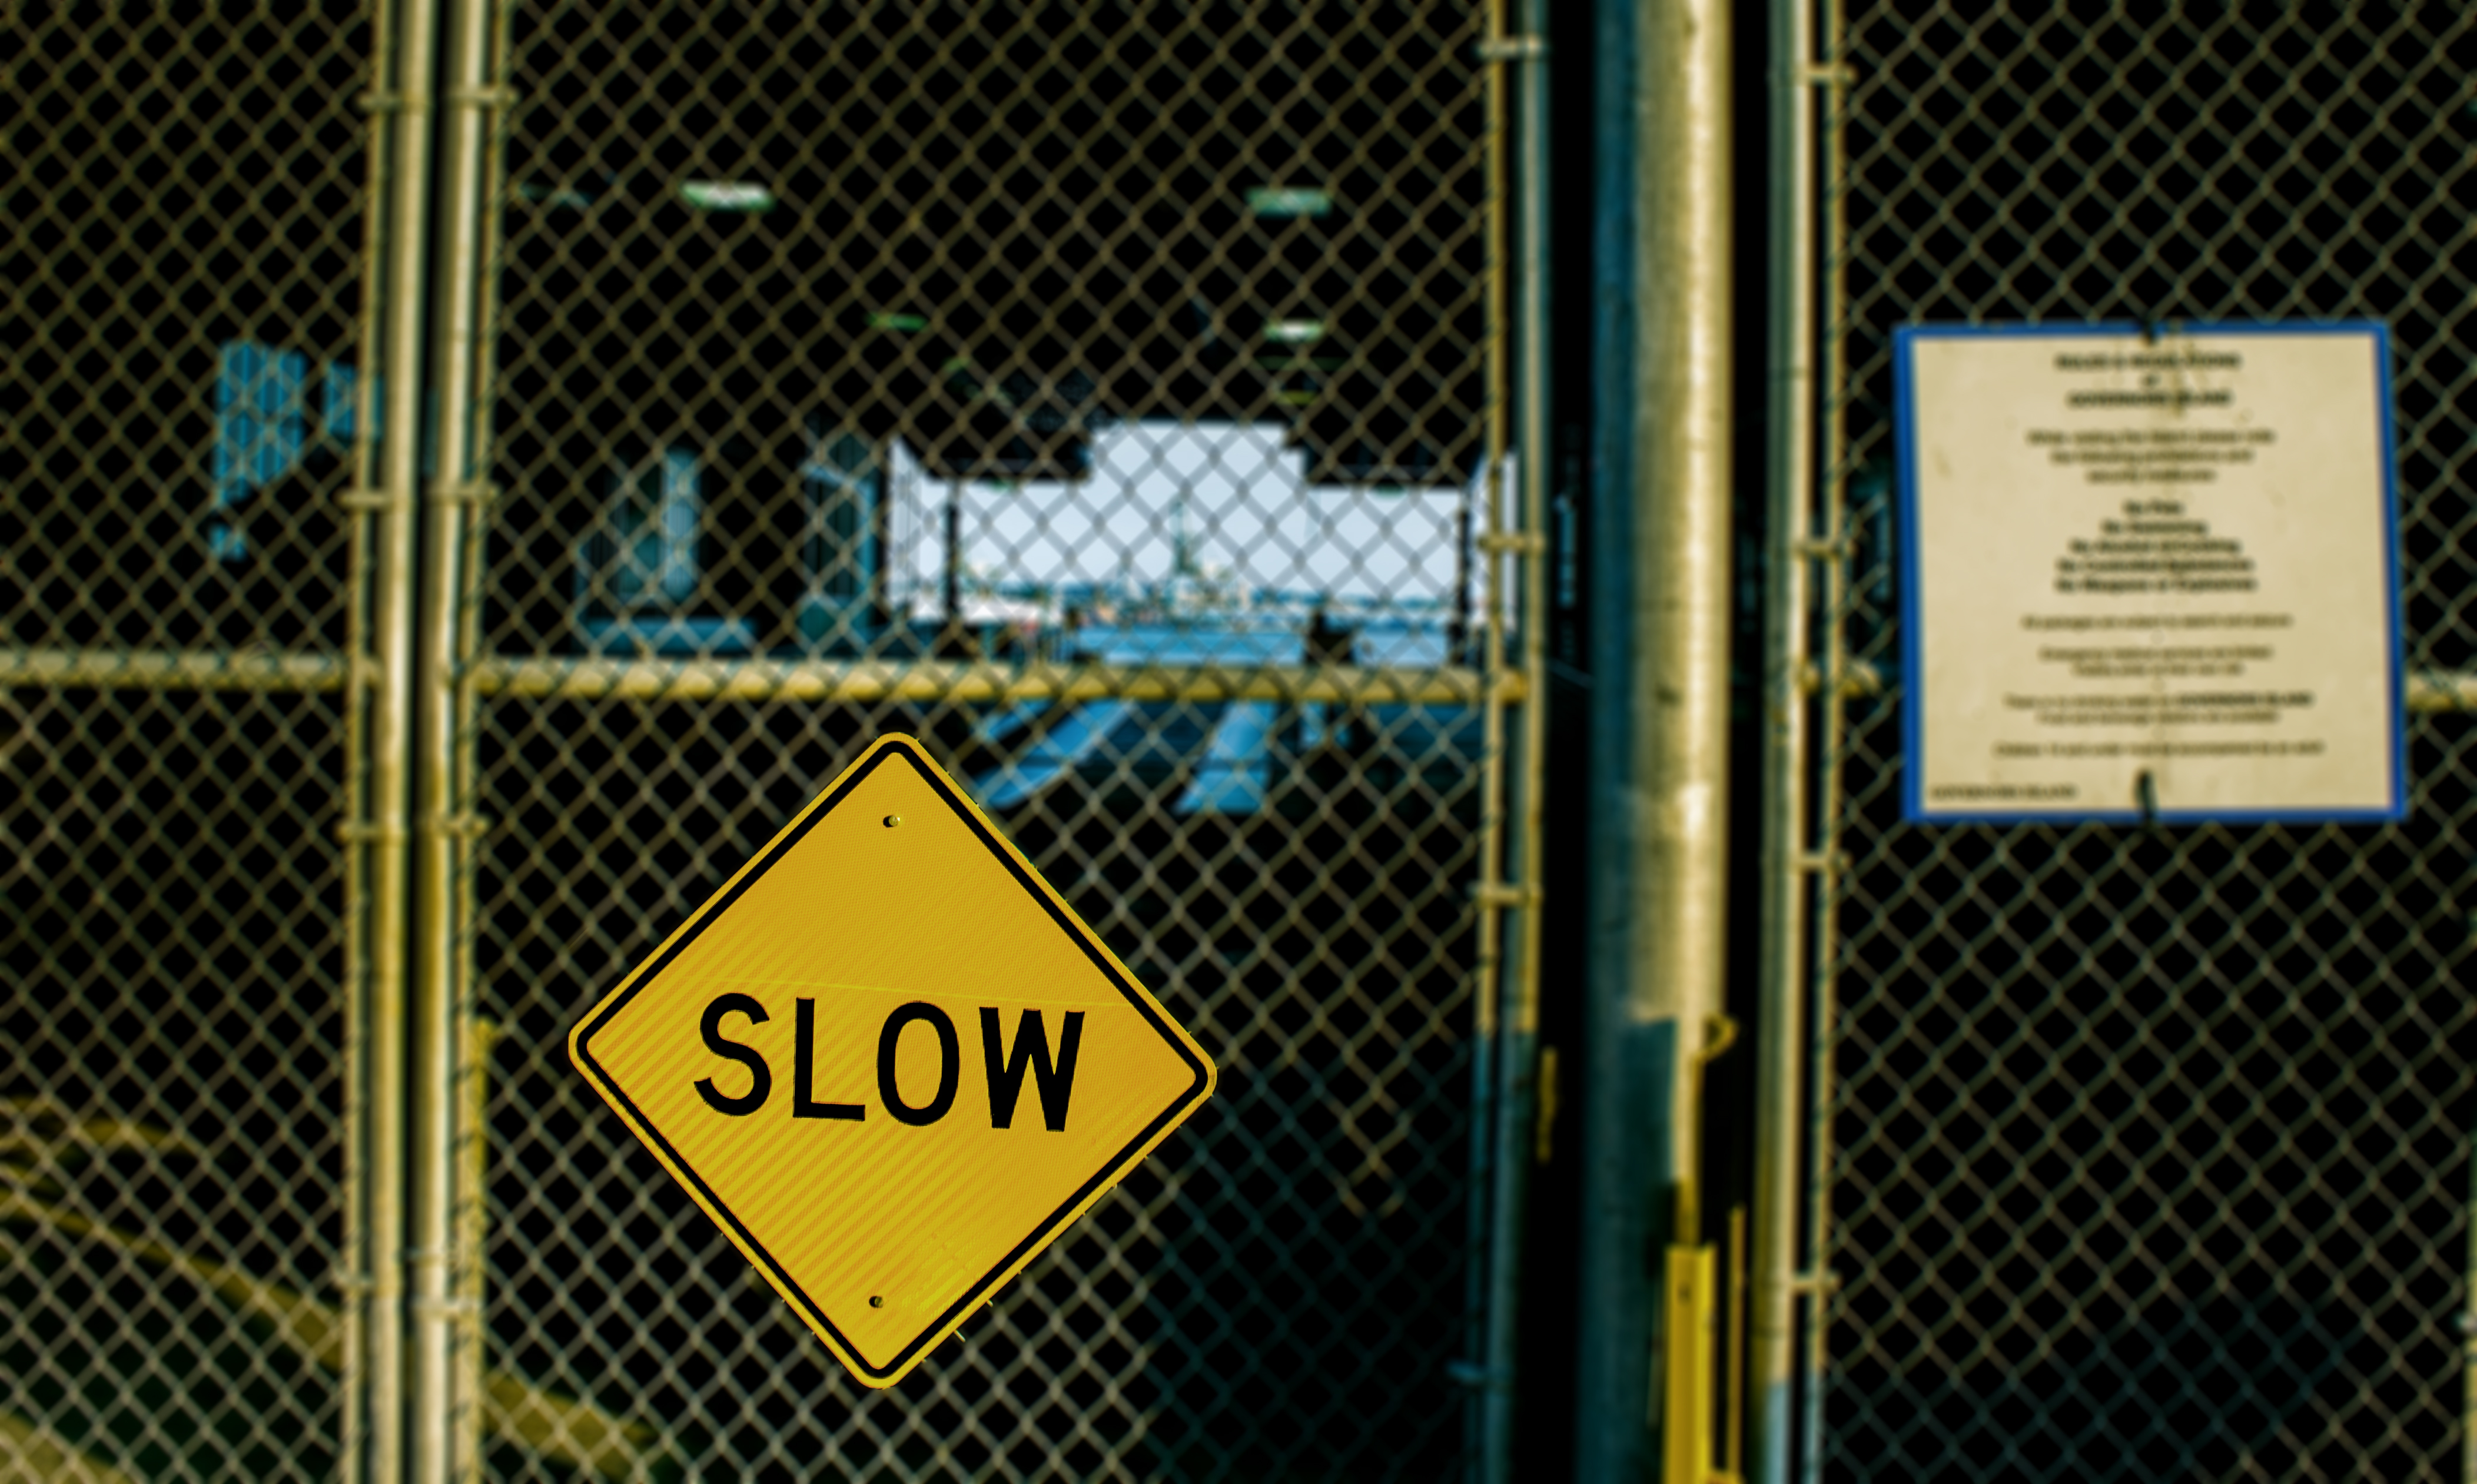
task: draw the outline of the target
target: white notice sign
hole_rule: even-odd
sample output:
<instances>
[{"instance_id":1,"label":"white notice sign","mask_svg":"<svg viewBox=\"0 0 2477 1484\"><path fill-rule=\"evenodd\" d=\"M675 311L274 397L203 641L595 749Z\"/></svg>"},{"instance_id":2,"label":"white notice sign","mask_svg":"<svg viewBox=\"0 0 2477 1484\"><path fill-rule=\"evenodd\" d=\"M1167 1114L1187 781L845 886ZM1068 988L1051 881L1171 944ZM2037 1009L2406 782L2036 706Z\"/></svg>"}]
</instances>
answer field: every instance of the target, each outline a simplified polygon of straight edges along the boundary
<instances>
[{"instance_id":1,"label":"white notice sign","mask_svg":"<svg viewBox=\"0 0 2477 1484\"><path fill-rule=\"evenodd\" d=\"M1904 805L1911 820L2398 818L2405 810L2387 334L2379 324L2200 325L2151 336L2124 327L1907 327L1895 335L1908 758Z\"/></svg>"}]
</instances>

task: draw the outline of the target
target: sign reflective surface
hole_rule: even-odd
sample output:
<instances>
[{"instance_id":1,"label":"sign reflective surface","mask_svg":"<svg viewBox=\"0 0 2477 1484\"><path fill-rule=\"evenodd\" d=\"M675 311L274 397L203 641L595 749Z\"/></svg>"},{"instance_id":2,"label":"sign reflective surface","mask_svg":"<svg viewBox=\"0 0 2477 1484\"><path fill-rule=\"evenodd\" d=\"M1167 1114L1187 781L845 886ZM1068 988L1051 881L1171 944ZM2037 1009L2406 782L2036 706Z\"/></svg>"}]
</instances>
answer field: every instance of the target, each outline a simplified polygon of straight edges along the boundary
<instances>
[{"instance_id":1,"label":"sign reflective surface","mask_svg":"<svg viewBox=\"0 0 2477 1484\"><path fill-rule=\"evenodd\" d=\"M572 1062L798 1314L865 1385L891 1386L1211 1095L1215 1070L1201 1049L912 738L882 737L573 1028Z\"/></svg>"}]
</instances>

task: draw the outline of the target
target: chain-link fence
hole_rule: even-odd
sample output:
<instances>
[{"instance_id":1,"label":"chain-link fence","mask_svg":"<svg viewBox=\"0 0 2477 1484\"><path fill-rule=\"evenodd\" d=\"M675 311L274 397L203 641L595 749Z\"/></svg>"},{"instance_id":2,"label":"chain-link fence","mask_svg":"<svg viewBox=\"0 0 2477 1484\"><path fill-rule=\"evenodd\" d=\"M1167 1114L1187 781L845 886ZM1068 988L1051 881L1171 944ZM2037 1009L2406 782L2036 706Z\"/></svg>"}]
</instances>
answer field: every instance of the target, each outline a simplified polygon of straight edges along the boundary
<instances>
[{"instance_id":1,"label":"chain-link fence","mask_svg":"<svg viewBox=\"0 0 2477 1484\"><path fill-rule=\"evenodd\" d=\"M368 25L357 4L102 11L12 6L0 27L8 243L0 283L0 853L7 972L0 1097L0 1474L14 1479L324 1479L335 1471L342 1423L343 1072L345 952L346 599L351 542L338 498L350 481L357 412Z\"/></svg>"},{"instance_id":2,"label":"chain-link fence","mask_svg":"<svg viewBox=\"0 0 2477 1484\"><path fill-rule=\"evenodd\" d=\"M502 320L478 733L477 998L507 1032L492 1068L488 1334L494 1362L626 1419L629 1456L714 1478L1437 1478L1464 1447L1464 1392L1449 1370L1467 1350L1475 953L1494 650L1478 540L1492 528L1488 116L1475 8L873 7L812 13L540 3L515 16ZM869 1394L836 1368L565 1064L565 1026L882 731L919 735L1221 1065L1221 1094L1190 1124L907 1383ZM579 1450L503 1446L493 1473L563 1478Z\"/></svg>"},{"instance_id":3,"label":"chain-link fence","mask_svg":"<svg viewBox=\"0 0 2477 1484\"><path fill-rule=\"evenodd\" d=\"M1477 5L749 8L236 5L190 18L17 8L0 25L10 63L6 638L9 966L1 1474L146 1479L432 1476L445 1458L507 1478L1427 1478L1471 1458L1484 1373L1492 1013L1508 835L1506 711L1529 693L1512 641L1520 540L1505 409L1502 106ZM1220 1095L925 1367L889 1393L853 1386L566 1066L566 1027L874 735L920 736L1220 1064Z\"/></svg>"},{"instance_id":4,"label":"chain-link fence","mask_svg":"<svg viewBox=\"0 0 2477 1484\"><path fill-rule=\"evenodd\" d=\"M2461 677L2477 665L2469 481L2477 138L2477 24L2463 5L2139 7L1933 3L1848 5L1829 203L1845 226L1826 278L1826 472L1854 548L1830 623L1854 687L1826 788L1833 863L1824 966L1830 994L1827 1203L1832 1298L1819 1460L1829 1475L1887 1479L2463 1478L2464 1312L2470 1308L2471 938L2477 935L2477 768ZM2393 334L2406 660L2411 671L2410 817L2397 826L1911 827L1900 822L1896 531L1889 507L1891 329L1898 322L2336 318L2384 319Z\"/></svg>"}]
</instances>

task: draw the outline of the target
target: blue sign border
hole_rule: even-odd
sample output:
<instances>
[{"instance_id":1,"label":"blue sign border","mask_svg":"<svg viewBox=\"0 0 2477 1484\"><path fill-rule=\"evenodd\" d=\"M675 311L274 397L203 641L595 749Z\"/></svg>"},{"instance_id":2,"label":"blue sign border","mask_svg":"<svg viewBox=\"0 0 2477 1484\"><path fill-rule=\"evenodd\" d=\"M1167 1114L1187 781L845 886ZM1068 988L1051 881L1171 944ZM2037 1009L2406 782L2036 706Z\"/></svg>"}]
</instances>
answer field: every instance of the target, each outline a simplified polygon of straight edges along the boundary
<instances>
[{"instance_id":1,"label":"blue sign border","mask_svg":"<svg viewBox=\"0 0 2477 1484\"><path fill-rule=\"evenodd\" d=\"M1908 324L1893 328L1894 431L1904 736L1902 795L1903 822L1918 825L2124 823L2389 823L2406 818L2407 736L2404 707L2396 457L2389 336L2386 323L2368 320L2176 322L2171 327L2178 336L2360 335L2370 337L2375 351L2379 426L2383 466L2390 746L2390 803L2387 810L2161 811L2149 816L2135 808L2035 813L1929 812L1921 795L1925 708L1919 603L1915 396L1913 347L1924 340L2144 336L2147 326L2123 320L2006 324Z\"/></svg>"}]
</instances>

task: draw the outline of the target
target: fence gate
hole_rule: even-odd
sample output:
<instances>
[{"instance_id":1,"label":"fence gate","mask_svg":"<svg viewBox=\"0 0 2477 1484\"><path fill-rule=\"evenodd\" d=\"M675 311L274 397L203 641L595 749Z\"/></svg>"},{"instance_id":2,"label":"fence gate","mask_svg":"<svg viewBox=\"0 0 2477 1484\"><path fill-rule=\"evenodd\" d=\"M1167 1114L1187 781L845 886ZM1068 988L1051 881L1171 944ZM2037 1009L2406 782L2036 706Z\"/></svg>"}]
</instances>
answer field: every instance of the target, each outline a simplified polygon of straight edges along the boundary
<instances>
[{"instance_id":1,"label":"fence gate","mask_svg":"<svg viewBox=\"0 0 2477 1484\"><path fill-rule=\"evenodd\" d=\"M2470 1477L2464 1369L2470 1300L2471 939L2477 936L2477 740L2469 731L2477 636L2470 496L2477 183L2477 23L2464 5L2165 7L1851 3L1833 7L1811 78L1820 115L1818 545L1814 667L1832 703L1816 706L1814 851L1784 864L1822 874L1811 953L1820 979L1812 1261L1830 1274L1805 1454L1830 1477L1899 1479L2432 1479ZM1897 529L1889 510L1890 329L1903 321L2269 318L2385 319L2393 332L2412 814L2396 827L1905 827L1898 819Z\"/></svg>"},{"instance_id":2,"label":"fence gate","mask_svg":"<svg viewBox=\"0 0 2477 1484\"><path fill-rule=\"evenodd\" d=\"M536 1L513 15L496 390L470 684L472 994L501 1034L490 1067L487 1344L494 1362L612 1416L616 1432L493 1440L491 1472L548 1479L590 1453L745 1478L1439 1477L1465 1453L1474 1188L1474 1028L1491 969L1474 893L1500 849L1505 701L1518 696L1494 570L1507 504L1489 84L1477 8L902 6L767 13ZM883 1395L851 1385L567 1067L564 1027L877 734L919 735L1222 1065L1216 1101L908 1383Z\"/></svg>"},{"instance_id":3,"label":"fence gate","mask_svg":"<svg viewBox=\"0 0 2477 1484\"><path fill-rule=\"evenodd\" d=\"M402 0L384 5L230 5L194 20L11 13L8 500L0 506L9 953L0 1473L99 1478L1434 1478L1504 1459L1511 1246L1519 1185L1493 1153L1522 1132L1536 855L1520 827L1536 757L1538 463L1515 458L1507 245L1513 48L1479 5L729 7ZM853 1386L566 1065L567 1026L876 734L918 735L1219 1061L1219 1096L926 1366L888 1393Z\"/></svg>"}]
</instances>

